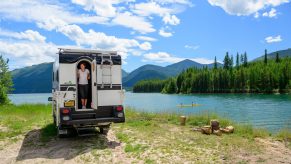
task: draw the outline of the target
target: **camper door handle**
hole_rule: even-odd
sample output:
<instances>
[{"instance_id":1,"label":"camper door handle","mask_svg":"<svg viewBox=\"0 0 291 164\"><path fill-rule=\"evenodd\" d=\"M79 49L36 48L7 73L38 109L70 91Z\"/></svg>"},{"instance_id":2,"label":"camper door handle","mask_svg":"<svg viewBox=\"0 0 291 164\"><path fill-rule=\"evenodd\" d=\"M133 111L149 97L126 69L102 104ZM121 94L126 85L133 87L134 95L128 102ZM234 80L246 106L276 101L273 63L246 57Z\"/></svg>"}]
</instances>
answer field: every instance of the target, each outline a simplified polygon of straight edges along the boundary
<instances>
[{"instance_id":1,"label":"camper door handle","mask_svg":"<svg viewBox=\"0 0 291 164\"><path fill-rule=\"evenodd\" d=\"M97 86L96 82L94 82L94 86Z\"/></svg>"}]
</instances>

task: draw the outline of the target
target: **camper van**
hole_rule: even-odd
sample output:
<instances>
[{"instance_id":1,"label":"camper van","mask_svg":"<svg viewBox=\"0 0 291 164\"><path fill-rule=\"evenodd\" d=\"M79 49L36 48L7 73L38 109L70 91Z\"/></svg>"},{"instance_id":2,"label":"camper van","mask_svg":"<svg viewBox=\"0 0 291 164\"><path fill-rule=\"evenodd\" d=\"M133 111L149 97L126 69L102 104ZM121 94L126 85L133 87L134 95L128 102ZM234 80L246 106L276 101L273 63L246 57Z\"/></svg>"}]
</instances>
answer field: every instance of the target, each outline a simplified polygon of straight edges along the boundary
<instances>
[{"instance_id":1,"label":"camper van","mask_svg":"<svg viewBox=\"0 0 291 164\"><path fill-rule=\"evenodd\" d=\"M52 113L55 126L56 125L59 137L63 137L75 132L79 133L83 130L90 128L94 128L98 127L101 133L107 133L111 123L121 123L125 122L123 103L124 92L122 88L122 72L121 65L122 63L121 56L114 51L104 51L75 49L66 49L60 48L56 60L53 65L52 80L52 95L49 99L52 103ZM86 104L84 104L81 94L82 90L80 83L79 74L81 70L81 65L85 66L87 74L87 83Z\"/></svg>"}]
</instances>

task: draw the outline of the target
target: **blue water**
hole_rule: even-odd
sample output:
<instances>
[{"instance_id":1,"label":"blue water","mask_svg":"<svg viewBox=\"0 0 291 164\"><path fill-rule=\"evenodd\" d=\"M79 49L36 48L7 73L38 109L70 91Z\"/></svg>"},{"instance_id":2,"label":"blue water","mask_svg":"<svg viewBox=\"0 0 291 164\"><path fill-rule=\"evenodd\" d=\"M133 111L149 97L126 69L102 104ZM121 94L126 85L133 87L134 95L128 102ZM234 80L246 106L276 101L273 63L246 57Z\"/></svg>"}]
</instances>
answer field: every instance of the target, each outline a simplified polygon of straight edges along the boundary
<instances>
[{"instance_id":1,"label":"blue water","mask_svg":"<svg viewBox=\"0 0 291 164\"><path fill-rule=\"evenodd\" d=\"M266 128L272 131L277 131L282 128L287 128L291 129L291 95L277 95L255 94L205 94L183 95L169 95L157 93L136 93L126 92L124 105L136 108L138 110L153 112L174 112L184 114L192 114L206 112L214 112L224 117L230 118L240 123L247 123L262 128ZM12 94L8 96L14 104L29 103L48 103L47 98L52 94L45 93L43 94ZM177 107L180 103L187 104L193 103L201 104L201 106L184 108Z\"/></svg>"}]
</instances>

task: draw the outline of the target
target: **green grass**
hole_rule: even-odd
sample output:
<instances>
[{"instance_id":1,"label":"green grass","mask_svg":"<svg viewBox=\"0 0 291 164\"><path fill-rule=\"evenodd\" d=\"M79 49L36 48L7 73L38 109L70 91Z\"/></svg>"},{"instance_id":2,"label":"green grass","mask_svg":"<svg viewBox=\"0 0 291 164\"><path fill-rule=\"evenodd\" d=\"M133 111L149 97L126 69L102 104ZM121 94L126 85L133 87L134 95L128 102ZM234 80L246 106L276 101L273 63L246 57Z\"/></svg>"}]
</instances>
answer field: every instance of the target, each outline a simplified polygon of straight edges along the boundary
<instances>
[{"instance_id":1,"label":"green grass","mask_svg":"<svg viewBox=\"0 0 291 164\"><path fill-rule=\"evenodd\" d=\"M0 125L3 129L4 126L6 130L4 132L0 131L0 139L9 138L24 134L29 131L33 129L36 129L43 128L47 126L51 123L52 123L51 105L37 104L24 104L20 105L8 105L0 106L0 114L1 118L0 121Z\"/></svg>"},{"instance_id":2,"label":"green grass","mask_svg":"<svg viewBox=\"0 0 291 164\"><path fill-rule=\"evenodd\" d=\"M291 134L290 130L284 129L277 134L272 134L264 129L256 129L249 125L244 125L238 124L227 118L223 118L213 113L204 112L194 115L187 116L186 126L180 126L180 115L172 113L161 113L139 112L136 110L128 107L126 110L126 122L122 124L113 124L111 127L119 141L124 142L123 150L127 156L144 161L144 163L154 163L158 159L157 163L168 163L172 160L175 161L178 156L182 162L192 161L199 163L212 163L216 162L220 163L222 159L229 161L233 160L235 155L234 152L238 153L245 152L249 154L259 154L263 152L262 146L258 145L254 138L273 138L282 141L291 149ZM37 104L24 104L22 105L12 105L0 106L0 140L18 141L18 136L22 136L33 130L38 129L40 133L40 139L41 143L49 141L56 136L56 129L53 123L51 109L51 105ZM220 137L213 135L204 135L198 132L191 131L192 127L197 127L209 124L211 119L217 119L222 127L230 125L234 126L235 130L234 134L224 134ZM107 146L106 139L98 139L93 141L99 145L103 145L100 150L92 151L92 155L98 159L104 157L103 151L108 151L110 156L111 151ZM90 156L84 156L84 161L91 160ZM267 159L261 158L256 162L262 162ZM239 162L244 162L241 158ZM158 158L155 156L159 154Z\"/></svg>"}]
</instances>

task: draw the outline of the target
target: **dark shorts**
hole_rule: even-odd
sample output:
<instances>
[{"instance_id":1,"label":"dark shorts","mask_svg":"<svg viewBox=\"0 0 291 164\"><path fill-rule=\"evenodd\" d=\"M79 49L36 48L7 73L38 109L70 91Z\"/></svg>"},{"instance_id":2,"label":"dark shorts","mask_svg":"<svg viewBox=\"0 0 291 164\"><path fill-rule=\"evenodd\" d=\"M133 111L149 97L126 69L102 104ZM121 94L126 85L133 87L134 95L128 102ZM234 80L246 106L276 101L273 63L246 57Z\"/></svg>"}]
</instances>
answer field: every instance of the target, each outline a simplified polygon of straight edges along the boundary
<instances>
[{"instance_id":1,"label":"dark shorts","mask_svg":"<svg viewBox=\"0 0 291 164\"><path fill-rule=\"evenodd\" d=\"M83 99L87 99L88 95L88 83L87 85L83 85L79 84L79 90L80 98Z\"/></svg>"}]
</instances>

